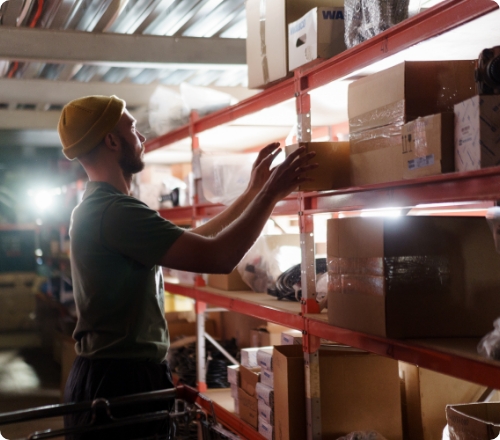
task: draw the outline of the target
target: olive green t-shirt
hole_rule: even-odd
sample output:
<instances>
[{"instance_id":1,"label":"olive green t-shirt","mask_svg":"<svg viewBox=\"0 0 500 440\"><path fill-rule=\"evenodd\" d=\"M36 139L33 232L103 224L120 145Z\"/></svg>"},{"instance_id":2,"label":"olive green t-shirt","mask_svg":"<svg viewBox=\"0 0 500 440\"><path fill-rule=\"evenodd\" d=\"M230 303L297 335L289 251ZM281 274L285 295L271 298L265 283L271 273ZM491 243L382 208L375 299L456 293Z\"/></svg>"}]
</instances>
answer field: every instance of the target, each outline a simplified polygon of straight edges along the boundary
<instances>
[{"instance_id":1,"label":"olive green t-shirt","mask_svg":"<svg viewBox=\"0 0 500 440\"><path fill-rule=\"evenodd\" d=\"M164 291L162 271L156 264L182 233L182 229L160 217L158 213L137 199L126 195L105 182L88 182L82 201L73 211L70 228L72 281L78 317L78 321L73 335L76 341L76 350L79 355L91 358L125 358L146 359L160 362L165 358L169 344L168 330L164 315Z\"/></svg>"}]
</instances>

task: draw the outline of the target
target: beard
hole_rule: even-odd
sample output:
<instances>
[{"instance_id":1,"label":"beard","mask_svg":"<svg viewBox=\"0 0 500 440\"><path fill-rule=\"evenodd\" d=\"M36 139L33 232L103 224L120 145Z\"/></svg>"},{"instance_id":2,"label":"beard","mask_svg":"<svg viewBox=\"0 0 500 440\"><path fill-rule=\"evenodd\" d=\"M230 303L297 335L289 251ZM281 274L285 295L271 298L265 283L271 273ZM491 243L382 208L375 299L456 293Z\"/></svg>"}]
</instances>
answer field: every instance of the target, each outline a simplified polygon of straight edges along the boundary
<instances>
[{"instance_id":1,"label":"beard","mask_svg":"<svg viewBox=\"0 0 500 440\"><path fill-rule=\"evenodd\" d=\"M137 152L133 145L128 142L122 137L120 136L123 148L122 149L122 154L119 161L119 164L122 170L125 175L130 175L138 173L143 170L145 165L142 158L142 154Z\"/></svg>"}]
</instances>

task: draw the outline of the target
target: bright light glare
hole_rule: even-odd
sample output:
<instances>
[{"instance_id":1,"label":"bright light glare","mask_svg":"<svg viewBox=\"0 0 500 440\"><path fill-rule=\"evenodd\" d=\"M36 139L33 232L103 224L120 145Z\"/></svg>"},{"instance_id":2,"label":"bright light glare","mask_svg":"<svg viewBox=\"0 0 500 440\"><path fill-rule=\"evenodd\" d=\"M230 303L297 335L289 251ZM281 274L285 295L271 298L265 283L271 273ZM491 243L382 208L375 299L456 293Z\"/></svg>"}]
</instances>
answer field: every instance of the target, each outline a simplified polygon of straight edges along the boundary
<instances>
[{"instance_id":1,"label":"bright light glare","mask_svg":"<svg viewBox=\"0 0 500 440\"><path fill-rule=\"evenodd\" d=\"M43 256L43 252L42 249L39 248L35 250L35 255L39 257Z\"/></svg>"},{"instance_id":2,"label":"bright light glare","mask_svg":"<svg viewBox=\"0 0 500 440\"><path fill-rule=\"evenodd\" d=\"M360 215L362 217L388 217L393 218L400 217L402 213L400 209L382 209L380 210L363 210Z\"/></svg>"},{"instance_id":3,"label":"bright light glare","mask_svg":"<svg viewBox=\"0 0 500 440\"><path fill-rule=\"evenodd\" d=\"M42 212L50 208L54 205L55 200L54 200L56 196L61 196L62 192L60 187L55 187L57 188L36 190L31 189L27 192L29 197L34 198L33 203L37 210Z\"/></svg>"}]
</instances>

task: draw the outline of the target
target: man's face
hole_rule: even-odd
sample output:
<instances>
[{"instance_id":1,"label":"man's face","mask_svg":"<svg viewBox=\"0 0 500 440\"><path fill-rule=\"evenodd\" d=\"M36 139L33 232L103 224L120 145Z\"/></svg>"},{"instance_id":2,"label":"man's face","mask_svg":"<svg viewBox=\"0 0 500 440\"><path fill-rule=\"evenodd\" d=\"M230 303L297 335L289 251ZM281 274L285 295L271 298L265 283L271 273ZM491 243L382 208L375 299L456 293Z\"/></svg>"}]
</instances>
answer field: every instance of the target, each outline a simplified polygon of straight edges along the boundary
<instances>
[{"instance_id":1,"label":"man's face","mask_svg":"<svg viewBox=\"0 0 500 440\"><path fill-rule=\"evenodd\" d=\"M117 126L116 134L119 138L122 146L121 156L119 160L119 164L125 174L134 174L142 171L144 167L143 156L144 152L143 143L146 139L141 133L136 130L136 121L126 109Z\"/></svg>"}]
</instances>

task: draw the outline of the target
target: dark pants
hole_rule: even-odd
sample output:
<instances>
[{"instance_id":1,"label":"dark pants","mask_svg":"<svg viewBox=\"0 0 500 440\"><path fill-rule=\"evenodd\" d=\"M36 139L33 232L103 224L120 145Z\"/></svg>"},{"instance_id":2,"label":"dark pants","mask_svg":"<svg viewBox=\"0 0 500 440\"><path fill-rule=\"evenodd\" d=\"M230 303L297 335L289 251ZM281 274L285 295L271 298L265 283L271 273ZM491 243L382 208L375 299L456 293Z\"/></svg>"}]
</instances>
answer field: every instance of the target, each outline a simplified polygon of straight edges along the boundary
<instances>
[{"instance_id":1,"label":"dark pants","mask_svg":"<svg viewBox=\"0 0 500 440\"><path fill-rule=\"evenodd\" d=\"M70 372L66 385L64 399L65 403L92 401L97 398L103 398L110 399L126 395L174 388L168 364L164 360L161 364L148 361L123 359L106 359L92 360L81 357L77 357ZM81 440L90 439L94 440L103 439L133 439L153 437L168 438L168 421L166 417L165 420L143 423L137 425L92 432L67 437L67 439ZM128 405L111 409L112 417L120 418L147 412L171 410L173 405L173 400L143 404ZM65 416L65 427L84 426L90 424L92 415L89 411ZM98 417L98 424L102 422Z\"/></svg>"}]
</instances>

